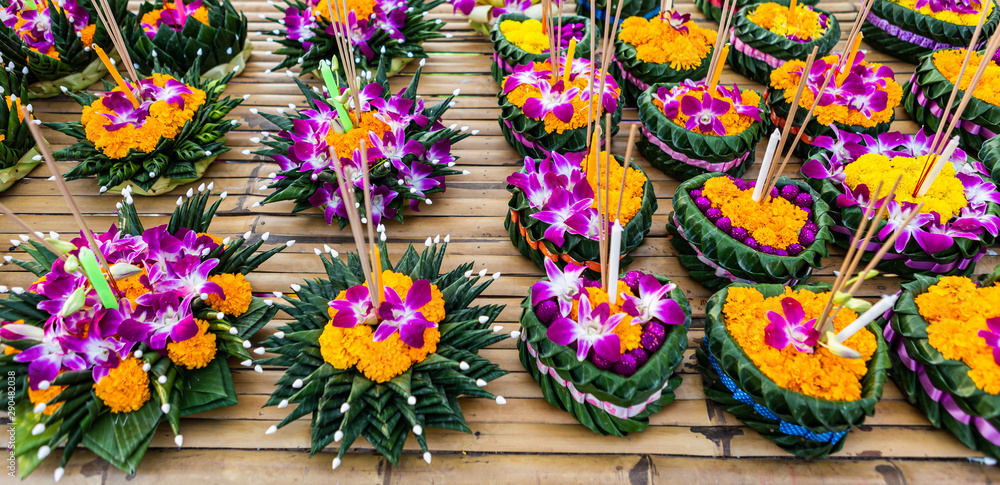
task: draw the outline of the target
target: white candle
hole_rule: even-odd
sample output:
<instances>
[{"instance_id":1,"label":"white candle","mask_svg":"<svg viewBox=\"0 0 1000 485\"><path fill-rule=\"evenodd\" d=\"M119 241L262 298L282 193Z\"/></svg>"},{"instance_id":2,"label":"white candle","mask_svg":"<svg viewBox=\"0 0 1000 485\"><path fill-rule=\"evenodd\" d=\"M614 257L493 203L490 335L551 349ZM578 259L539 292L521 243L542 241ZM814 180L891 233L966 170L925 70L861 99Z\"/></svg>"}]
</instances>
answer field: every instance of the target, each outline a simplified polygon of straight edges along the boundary
<instances>
[{"instance_id":1,"label":"white candle","mask_svg":"<svg viewBox=\"0 0 1000 485\"><path fill-rule=\"evenodd\" d=\"M623 231L623 227L617 219L611 228L611 234L609 254L608 285L608 293L610 305L615 305L618 297L617 284L619 275L620 259L621 238Z\"/></svg>"},{"instance_id":2,"label":"white candle","mask_svg":"<svg viewBox=\"0 0 1000 485\"><path fill-rule=\"evenodd\" d=\"M781 136L780 132L776 127L769 140L764 157L761 162L760 172L758 175L752 198L756 202L761 201L761 194L767 176L770 170L777 146Z\"/></svg>"},{"instance_id":3,"label":"white candle","mask_svg":"<svg viewBox=\"0 0 1000 485\"><path fill-rule=\"evenodd\" d=\"M893 306L898 298L898 294L883 298L866 311L853 322L837 334L836 338L838 342L844 342L852 336L884 313Z\"/></svg>"},{"instance_id":4,"label":"white candle","mask_svg":"<svg viewBox=\"0 0 1000 485\"><path fill-rule=\"evenodd\" d=\"M959 138L956 134L947 144L940 157L936 160L934 165L922 184L916 194L917 197L924 197L943 168L944 164L947 163L957 148L959 143Z\"/></svg>"}]
</instances>

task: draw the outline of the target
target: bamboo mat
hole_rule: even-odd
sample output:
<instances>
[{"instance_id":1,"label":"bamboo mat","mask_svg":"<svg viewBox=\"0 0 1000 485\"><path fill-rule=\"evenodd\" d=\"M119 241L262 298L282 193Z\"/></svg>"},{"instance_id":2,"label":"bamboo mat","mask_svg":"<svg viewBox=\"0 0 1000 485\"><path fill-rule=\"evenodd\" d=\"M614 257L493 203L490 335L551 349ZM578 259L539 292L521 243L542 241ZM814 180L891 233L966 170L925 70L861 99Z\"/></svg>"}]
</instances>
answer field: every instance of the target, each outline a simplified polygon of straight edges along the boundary
<instances>
[{"instance_id":1,"label":"bamboo mat","mask_svg":"<svg viewBox=\"0 0 1000 485\"><path fill-rule=\"evenodd\" d=\"M232 362L239 405L181 420L185 446L177 450L168 427L161 427L135 477L129 477L83 449L69 463L63 483L244 483L254 478L267 483L662 483L807 482L826 483L981 483L1000 480L1000 471L969 459L980 456L943 431L937 430L889 384L875 416L847 436L844 450L825 460L801 460L787 454L705 399L692 350L701 340L705 301L712 293L689 277L666 238L665 227L677 181L654 169L636 153L654 185L659 205L652 230L631 267L663 274L677 282L691 300L696 322L681 371L684 381L674 402L652 417L649 430L623 438L599 437L544 401L534 380L520 367L514 340L505 340L482 352L511 373L487 387L507 400L506 406L475 398L462 401L472 434L432 429L426 434L434 462L425 465L412 438L398 468L393 467L360 439L337 471L331 471L332 448L310 458L308 420L304 418L269 436L263 432L287 414L287 409L261 408L282 370L266 368L261 375ZM425 43L430 54L418 91L429 101L461 88L458 104L446 113L445 121L480 132L454 146L460 167L472 173L449 178L447 191L417 213L407 213L405 225L389 223L390 253L400 254L408 243L420 244L429 236L452 235L444 268L475 260L476 268L503 273L482 298L484 302L508 305L498 321L505 333L518 330L519 302L542 273L512 246L503 227L507 198L504 179L522 164L502 136L497 123L496 84L489 76L492 45L444 6L432 14L448 22L443 30L453 37ZM231 151L220 156L201 181L214 183L216 192L229 191L211 230L220 237L270 232L268 246L294 239L298 243L261 266L250 278L256 292L290 291L288 285L322 275L312 248L328 244L343 253L351 249L350 233L326 226L318 210L289 216L290 203L251 208L267 194L261 188L278 166L242 151L258 149L251 139L276 128L249 108L270 112L305 102L286 72L265 72L280 60L267 52L280 48L267 34L275 26L259 19L259 14L277 12L263 1L233 2L248 15L255 50L245 72L228 86L228 95L251 97L230 114L242 124L227 137ZM1 196L1 200L24 217L34 230L73 232L75 225L44 165ZM93 228L109 227L118 195L99 195L94 179L68 183ZM163 223L187 185L159 198L136 198L136 206L149 225ZM72 100L62 97L33 103L38 117L48 122L79 118L80 108ZM825 2L820 6L836 15L846 31L858 12L854 2ZM29 286L33 276L9 264L0 268L0 285ZM911 76L914 66L871 51L867 58L892 66L901 85ZM896 291L899 280L880 276L864 284L861 294L869 296ZM831 282L842 253L836 250L813 279ZM27 481L49 483L58 460L50 459ZM721 75L723 83L763 89L728 70ZM17 237L17 227L0 217L0 242ZM898 108L894 130L914 131L916 125ZM687 0L677 1L678 9L704 22L704 16ZM414 65L389 82L395 92L409 81ZM979 262L979 273L993 268L1000 260L990 255ZM71 140L50 130L47 137L58 149ZM612 149L624 154L628 129L622 130ZM260 335L271 335L287 316L281 313ZM627 109L623 123L637 123L635 109ZM24 254L4 244L0 256ZM799 177L797 163L785 171ZM756 165L747 176L757 176Z\"/></svg>"}]
</instances>

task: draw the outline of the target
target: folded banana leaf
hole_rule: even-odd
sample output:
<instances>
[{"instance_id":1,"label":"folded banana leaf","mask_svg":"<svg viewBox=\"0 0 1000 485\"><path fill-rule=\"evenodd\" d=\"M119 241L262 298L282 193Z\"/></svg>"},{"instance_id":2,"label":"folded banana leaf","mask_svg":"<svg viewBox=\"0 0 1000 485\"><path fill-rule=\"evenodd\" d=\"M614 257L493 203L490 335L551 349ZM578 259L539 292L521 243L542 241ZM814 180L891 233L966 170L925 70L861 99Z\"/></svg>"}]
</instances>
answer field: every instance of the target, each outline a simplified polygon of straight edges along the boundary
<instances>
[{"instance_id":1,"label":"folded banana leaf","mask_svg":"<svg viewBox=\"0 0 1000 485\"><path fill-rule=\"evenodd\" d=\"M575 348L551 342L546 335L547 327L538 320L530 294L521 303L521 335L517 343L521 363L539 384L544 396L549 403L568 412L583 425L598 434L620 436L645 430L649 423L649 417L674 400L674 391L681 383L681 378L675 371L683 359L688 342L687 335L691 323L690 306L682 290L676 286L670 293L670 298L679 304L686 317L683 325L664 325L666 332L663 344L636 373L628 377L598 368L590 360L578 361ZM623 417L613 415L607 408L607 404L622 408L645 405L641 411L631 416ZM661 284L671 283L667 278L656 275ZM581 393L590 395L586 399L579 397ZM600 408L594 400L604 403ZM570 383L576 392L568 390ZM553 370L559 377L551 375Z\"/></svg>"},{"instance_id":2,"label":"folded banana leaf","mask_svg":"<svg viewBox=\"0 0 1000 485\"><path fill-rule=\"evenodd\" d=\"M22 121L19 110L21 103L15 103L9 104L0 102L0 160L0 192L7 190L17 181L28 175L41 160L34 141L30 134L28 125ZM27 99L28 90L24 77L19 72L0 69L0 86L8 99L12 95L20 99Z\"/></svg>"},{"instance_id":3,"label":"folded banana leaf","mask_svg":"<svg viewBox=\"0 0 1000 485\"><path fill-rule=\"evenodd\" d=\"M938 20L888 0L875 0L867 17L862 25L865 43L884 53L913 64L919 64L924 56L938 49L967 47L971 41L976 25L960 25ZM983 26L980 40L988 39L996 29L1000 19L1000 12L995 8Z\"/></svg>"},{"instance_id":4,"label":"folded banana leaf","mask_svg":"<svg viewBox=\"0 0 1000 485\"><path fill-rule=\"evenodd\" d=\"M819 136L828 136L836 138L836 134L830 125L821 125L814 116L805 127L805 133L794 151L795 155L802 158L809 157L813 149L811 145L812 140ZM784 122L788 115L791 103L785 100L785 90L770 90L767 97L771 112L771 121L776 126L783 126ZM895 117L895 113L888 122L880 123L872 127L865 127L854 125L847 125L837 122L831 123L840 130L860 134L865 134L876 138L880 134L888 132ZM794 125L797 127L801 126L808 111L800 106L796 113Z\"/></svg>"},{"instance_id":5,"label":"folded banana leaf","mask_svg":"<svg viewBox=\"0 0 1000 485\"><path fill-rule=\"evenodd\" d=\"M978 153L978 158L983 164L986 172L994 182L1000 183L1000 136L996 136L984 143Z\"/></svg>"},{"instance_id":6,"label":"folded banana leaf","mask_svg":"<svg viewBox=\"0 0 1000 485\"><path fill-rule=\"evenodd\" d=\"M696 352L697 366L702 376L706 396L747 425L788 452L804 458L822 458L841 449L847 432L853 427L863 425L866 416L874 415L875 405L881 397L890 364L886 344L874 323L867 327L877 336L877 349L868 363L868 372L862 380L861 399L854 401L835 401L817 398L782 388L763 374L728 332L723 315L728 289L722 289L709 299L706 306L705 339ZM784 285L750 285L738 283L732 286L757 288L766 298L784 294ZM828 283L802 286L810 291L818 293L830 290Z\"/></svg>"},{"instance_id":7,"label":"folded banana leaf","mask_svg":"<svg viewBox=\"0 0 1000 485\"><path fill-rule=\"evenodd\" d=\"M651 84L679 83L688 79L704 79L708 73L708 63L714 51L714 46L710 48L702 62L695 68L678 70L671 68L669 63L659 64L638 60L636 48L631 44L621 41L619 37L620 26L614 35L615 57L614 61L611 65L609 71L618 81L622 89L623 97L628 106L636 107L640 96Z\"/></svg>"},{"instance_id":8,"label":"folded banana leaf","mask_svg":"<svg viewBox=\"0 0 1000 485\"><path fill-rule=\"evenodd\" d=\"M719 0L694 0L695 6L707 17L712 21L719 22L721 17L723 2ZM736 8L741 8L758 3L758 0L736 0ZM798 2L798 4L814 6L818 4L820 0L806 0ZM774 2L783 5L788 6L791 0L774 0Z\"/></svg>"},{"instance_id":9,"label":"folded banana leaf","mask_svg":"<svg viewBox=\"0 0 1000 485\"><path fill-rule=\"evenodd\" d=\"M514 67L537 62L541 63L549 61L551 57L549 52L534 54L525 51L506 39L500 28L501 23L508 20L522 22L531 18L527 15L515 13L501 15L490 30L489 35L493 44L494 56L491 68L491 73L495 81L502 85L504 78L512 73ZM572 15L562 15L562 24L573 23L584 23L584 37L578 41L575 50L574 58L589 58L590 37L592 32L589 19L584 17ZM564 58L566 54L566 48L560 48L556 55L558 59Z\"/></svg>"}]
</instances>

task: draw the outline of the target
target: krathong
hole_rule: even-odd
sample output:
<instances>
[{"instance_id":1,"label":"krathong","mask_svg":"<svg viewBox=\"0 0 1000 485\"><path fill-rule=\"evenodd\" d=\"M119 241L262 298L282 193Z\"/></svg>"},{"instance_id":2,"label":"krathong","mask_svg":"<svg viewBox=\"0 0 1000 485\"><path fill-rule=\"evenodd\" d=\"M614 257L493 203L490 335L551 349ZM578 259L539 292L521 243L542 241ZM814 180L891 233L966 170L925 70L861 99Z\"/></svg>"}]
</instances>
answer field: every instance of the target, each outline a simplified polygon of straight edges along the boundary
<instances>
[{"instance_id":1,"label":"krathong","mask_svg":"<svg viewBox=\"0 0 1000 485\"><path fill-rule=\"evenodd\" d=\"M500 275L472 274L473 263L465 263L444 274L440 270L449 238L432 243L429 237L421 254L410 245L393 267L387 257L381 258L379 304L373 303L357 254L349 254L346 263L332 251L329 257L320 255L327 276L295 286L298 299L286 298L288 305L281 308L294 319L265 341L264 348L278 356L265 360L263 364L288 367L265 406L297 405L287 418L267 431L268 435L301 417L311 414L311 455L334 443L338 450L332 466L338 468L344 455L360 435L393 465L397 465L405 442L412 431L427 463L431 462L425 430L437 428L470 432L458 402L458 397L477 397L507 402L482 387L507 372L478 354L478 350L511 336L493 331L490 327L503 310L503 305L470 306ZM386 245L379 244L380 254L386 254Z\"/></svg>"},{"instance_id":2,"label":"krathong","mask_svg":"<svg viewBox=\"0 0 1000 485\"><path fill-rule=\"evenodd\" d=\"M823 136L816 139L815 146L822 149L803 165L801 173L829 206L835 225L831 228L839 245L846 246L861 218L869 219L875 214L865 213L864 208L873 198L879 208L885 201L881 198L897 177L902 176L897 195L888 205L888 218L880 222L874 242L864 249L867 261L876 247L874 243L884 241L920 203L924 203L922 212L910 222L879 264L881 270L906 278L918 274L969 275L995 239L1000 228L1000 195L995 184L990 182L982 164L969 159L962 150L956 150L949 160L961 168L957 170L947 162L924 196L915 197L917 181L930 152L931 137L921 131L914 135L892 132L873 137L834 129L834 137ZM885 183L880 194L872 194L880 181Z\"/></svg>"},{"instance_id":3,"label":"krathong","mask_svg":"<svg viewBox=\"0 0 1000 485\"><path fill-rule=\"evenodd\" d=\"M893 378L907 399L921 410L934 426L947 430L968 447L995 458L1000 456L1000 364L997 358L997 331L1000 327L1000 287L995 285L999 275L995 272L975 278L953 276L933 277L917 276L915 281L903 284L902 294L884 321L884 337L889 344Z\"/></svg>"},{"instance_id":4,"label":"krathong","mask_svg":"<svg viewBox=\"0 0 1000 485\"><path fill-rule=\"evenodd\" d=\"M706 337L696 355L706 395L745 424L790 453L807 458L821 458L841 449L846 435L852 427L862 425L866 415L873 415L876 402L880 399L889 363L886 345L872 323L851 335L842 343L859 354L859 358L853 359L841 356L821 344L813 325L823 312L831 289L827 284L790 287L779 285L753 285L737 283L713 295L706 304ZM833 331L845 330L858 316L852 309L842 307L833 320Z\"/></svg>"},{"instance_id":5,"label":"krathong","mask_svg":"<svg viewBox=\"0 0 1000 485\"><path fill-rule=\"evenodd\" d=\"M4 40L0 45L0 54L9 68L25 74L29 96L33 98L46 98L60 95L62 86L74 92L88 87L106 75L108 71L91 47L95 43L106 45L109 41L109 34L89 0L61 0L58 7L52 0L5 0L0 5L0 35ZM127 2L120 0L108 0L116 20L120 22L128 18Z\"/></svg>"},{"instance_id":6,"label":"krathong","mask_svg":"<svg viewBox=\"0 0 1000 485\"><path fill-rule=\"evenodd\" d=\"M555 152L548 157L536 159L525 157L523 168L507 178L507 189L512 195L505 224L512 242L524 256L528 257L541 268L548 262L555 262L560 268L569 264L585 266L592 271L599 272L599 243L598 192L610 189L606 205L612 213L616 212L620 184L623 174L623 160L617 156L610 164L610 174L604 167L605 151L595 160L593 156L587 160L575 154L562 155ZM652 184L637 164L631 163L625 175L625 190L622 196L621 223L624 227L620 257L622 268L631 262L630 252L639 246L652 226L652 216L657 206ZM611 215L609 224L615 220L616 213Z\"/></svg>"},{"instance_id":7,"label":"krathong","mask_svg":"<svg viewBox=\"0 0 1000 485\"><path fill-rule=\"evenodd\" d=\"M725 3L724 0L694 0L695 6L709 19L718 23L722 16L722 9ZM734 3L737 11L745 7L757 4L758 2L754 0L732 0L729 7L732 8ZM808 6L813 8L820 0L806 0L797 2L799 8ZM777 0L773 3L789 8L790 0Z\"/></svg>"},{"instance_id":8,"label":"krathong","mask_svg":"<svg viewBox=\"0 0 1000 485\"><path fill-rule=\"evenodd\" d=\"M3 90L3 101L0 105L0 150L0 192L7 190L16 182L29 174L41 161L41 157L35 146L35 142L28 132L28 127L24 122L20 108L23 100L27 100L28 88L22 75L10 69L0 68L0 86Z\"/></svg>"},{"instance_id":9,"label":"krathong","mask_svg":"<svg viewBox=\"0 0 1000 485\"><path fill-rule=\"evenodd\" d=\"M680 84L655 84L644 91L639 97L639 119L642 124L642 136L636 146L653 166L682 181L701 174L712 172L723 172L736 176L742 175L755 159L755 146L763 136L769 111L760 94L751 90L742 90L734 84L731 88L719 85L711 91L706 81L695 82L688 80Z\"/></svg>"},{"instance_id":10,"label":"krathong","mask_svg":"<svg viewBox=\"0 0 1000 485\"><path fill-rule=\"evenodd\" d=\"M544 62L550 58L550 37L543 29L543 23L522 14L506 13L501 16L490 32L490 38L493 44L494 54L491 70L494 79L499 83L503 83L505 78L514 72L516 67ZM575 40L574 58L589 58L589 38L592 33L589 19L582 17L565 15L560 18L563 29L558 33L554 43L560 58L565 58L570 42Z\"/></svg>"},{"instance_id":11,"label":"krathong","mask_svg":"<svg viewBox=\"0 0 1000 485\"><path fill-rule=\"evenodd\" d=\"M841 31L838 21L834 15L807 5L797 5L792 12L788 6L773 2L746 6L737 13L733 31L728 38L733 45L731 64L734 70L761 84L768 85L772 71L789 60L805 60L814 47L819 47L818 56L825 56L833 50L840 38Z\"/></svg>"},{"instance_id":12,"label":"krathong","mask_svg":"<svg viewBox=\"0 0 1000 485\"><path fill-rule=\"evenodd\" d=\"M334 0L285 0L274 5L281 13L281 17L262 17L279 25L275 29L276 40L282 47L273 53L285 57L272 71L301 65L301 74L316 72L321 63L335 57L351 59L347 52L341 52L336 37L345 37L354 53L354 62L358 70L375 72L384 58L387 62L386 69L388 76L393 76L414 59L426 58L427 54L422 45L424 41L450 36L438 32L444 25L444 21L426 15L431 9L444 3L444 0Z\"/></svg>"},{"instance_id":13,"label":"krathong","mask_svg":"<svg viewBox=\"0 0 1000 485\"><path fill-rule=\"evenodd\" d=\"M887 132L894 117L895 108L902 99L902 89L895 80L892 69L880 64L866 61L864 52L858 50L855 57L848 55L846 74L835 75L820 98L816 99L825 79L841 60L841 54L833 54L816 60L807 76L807 83L798 105L806 110L819 101L812 120L805 128L805 133L796 155L805 157L816 136L832 136L834 126L842 132L846 131L874 136ZM794 97L796 87L803 75L804 61L792 60L771 72L770 85L771 89L768 101L772 111L772 121L778 126L783 125ZM798 116L804 116L805 110L798 110Z\"/></svg>"},{"instance_id":14,"label":"krathong","mask_svg":"<svg viewBox=\"0 0 1000 485\"><path fill-rule=\"evenodd\" d=\"M82 446L129 474L134 474L160 423L168 423L178 446L182 445L180 417L238 404L226 358L233 357L247 366L254 366L248 340L272 318L278 307L252 295L251 284L244 277L293 241L263 252L258 252L267 235L251 245L245 238L221 239L207 232L223 197L209 203L211 188L202 184L196 196L192 190L164 225L144 228L127 189L118 211L118 224L95 236L99 256L83 236L60 237L52 232L45 242L60 251L59 255L32 241L20 245L34 261L12 261L40 278L32 285L0 301L0 339L6 344L0 370L16 377L16 455L21 475L28 476L49 454L64 446L55 476L57 481L75 450ZM110 276L96 260L106 260Z\"/></svg>"},{"instance_id":15,"label":"krathong","mask_svg":"<svg viewBox=\"0 0 1000 485\"><path fill-rule=\"evenodd\" d=\"M467 16L470 26L477 32L484 35L489 35L492 28L497 22L500 16L507 14L523 14L527 17L536 20L541 20L543 15L543 8L540 0L448 0L454 6L454 12Z\"/></svg>"},{"instance_id":16,"label":"krathong","mask_svg":"<svg viewBox=\"0 0 1000 485\"><path fill-rule=\"evenodd\" d=\"M954 87L967 50L962 48L938 50L921 62L904 90L903 106L916 122L934 129L941 123L942 109L948 102L949 94ZM960 138L961 146L969 150L978 150L988 140L997 136L1000 130L1000 56L994 55L993 59L986 64L986 68L977 84L967 107L959 118L955 132ZM959 88L964 92L968 91L976 67L982 60L982 53L973 52ZM949 121L953 118L951 113Z\"/></svg>"},{"instance_id":17,"label":"krathong","mask_svg":"<svg viewBox=\"0 0 1000 485\"><path fill-rule=\"evenodd\" d=\"M983 12L984 5L988 8L980 39L985 45L985 40L990 37L1000 23L1000 15L993 1L969 0L875 0L861 28L867 43L880 51L910 63L919 64L924 56L940 49L964 48L969 45Z\"/></svg>"},{"instance_id":18,"label":"krathong","mask_svg":"<svg viewBox=\"0 0 1000 485\"><path fill-rule=\"evenodd\" d=\"M444 126L441 119L459 91L430 107L416 95L421 75L422 61L407 87L394 94L387 89L387 59L371 80L359 87L360 121L352 94L335 86L336 93L331 99L328 88L318 94L297 80L309 107L280 115L258 113L280 129L261 142L268 147L255 153L272 158L281 168L267 187L274 190L260 204L288 200L295 201L293 213L315 207L322 209L327 223L332 224L335 218L341 228L349 223L344 202L341 196L330 153L332 149L342 164L354 173L352 182L361 187L363 171L370 170L371 186L374 194L372 212L376 224L392 218L402 223L405 206L417 212L421 201L431 205L431 195L445 191L445 176L464 173L453 168L457 158L452 155L452 145L470 135L466 127ZM365 141L368 167L364 166L360 151L360 141Z\"/></svg>"},{"instance_id":19,"label":"krathong","mask_svg":"<svg viewBox=\"0 0 1000 485\"><path fill-rule=\"evenodd\" d=\"M798 284L806 280L814 269L820 268L822 259L828 255L827 244L833 239L829 228L834 223L827 214L827 204L804 183L782 177L760 204L752 199L756 182L719 174L703 174L680 184L673 198L673 212L669 217L667 228L682 263L697 281L708 288L719 289L734 282Z\"/></svg>"},{"instance_id":20,"label":"krathong","mask_svg":"<svg viewBox=\"0 0 1000 485\"><path fill-rule=\"evenodd\" d=\"M699 79L706 76L717 37L716 31L701 27L688 15L671 10L648 20L643 17L626 18L617 32L614 43L615 59L609 71L622 80L623 94L627 105L635 106L638 98L650 85L660 83L677 83L687 79Z\"/></svg>"},{"instance_id":21,"label":"krathong","mask_svg":"<svg viewBox=\"0 0 1000 485\"><path fill-rule=\"evenodd\" d=\"M547 401L569 413L582 424L596 433L617 436L644 430L649 425L649 417L674 400L674 392L681 380L675 371L683 358L691 319L689 303L681 290L666 278L641 271L632 271L614 278L616 300L613 304L600 282L583 277L584 267L568 264L563 271L549 259L545 261L546 278L535 283L522 303L521 330L518 348L522 365L538 382Z\"/></svg>"},{"instance_id":22,"label":"krathong","mask_svg":"<svg viewBox=\"0 0 1000 485\"><path fill-rule=\"evenodd\" d=\"M566 59L559 57L557 61L559 69L554 76L550 61L538 62L516 67L512 74L503 79L498 97L501 113L499 119L501 130L507 140L521 155L540 159L552 152L565 153L585 151L588 145L587 132L588 114L592 111L592 119L603 120L605 112L612 114L611 137L617 132L622 113L621 90L611 75L607 74L602 82L605 89L601 92L600 69L585 59L571 59L568 82L564 82ZM598 80L592 88L589 82L594 79Z\"/></svg>"},{"instance_id":23,"label":"krathong","mask_svg":"<svg viewBox=\"0 0 1000 485\"><path fill-rule=\"evenodd\" d=\"M154 60L174 72L188 72L198 59L202 79L219 80L231 73L240 75L251 55L253 47L248 36L246 16L235 9L230 0L156 0L141 4L137 17L130 17L123 27L123 32L128 32L132 58L139 64L138 72L145 74L153 72Z\"/></svg>"}]
</instances>

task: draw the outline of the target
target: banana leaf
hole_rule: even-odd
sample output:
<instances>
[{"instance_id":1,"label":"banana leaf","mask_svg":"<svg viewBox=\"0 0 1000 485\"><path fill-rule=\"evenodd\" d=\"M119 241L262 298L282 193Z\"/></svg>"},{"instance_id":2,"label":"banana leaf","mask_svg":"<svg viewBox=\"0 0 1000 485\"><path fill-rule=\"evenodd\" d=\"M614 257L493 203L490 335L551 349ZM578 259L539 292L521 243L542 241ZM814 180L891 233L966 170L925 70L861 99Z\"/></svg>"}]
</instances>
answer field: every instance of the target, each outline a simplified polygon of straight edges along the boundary
<instances>
[{"instance_id":1,"label":"banana leaf","mask_svg":"<svg viewBox=\"0 0 1000 485\"><path fill-rule=\"evenodd\" d=\"M659 64L638 60L636 47L619 39L621 29L619 25L614 36L615 59L609 70L621 86L623 98L628 106L636 108L639 98L649 85L660 83L679 83L688 79L704 79L708 74L708 62L714 53L714 46L711 46L708 52L697 67L690 69L673 69L669 63Z\"/></svg>"},{"instance_id":2,"label":"banana leaf","mask_svg":"<svg viewBox=\"0 0 1000 485\"><path fill-rule=\"evenodd\" d=\"M716 0L694 0L695 6L707 17L711 20L720 23L723 3L724 2ZM741 8L758 3L758 0L736 0L736 8ZM804 5L816 6L820 0L805 0L797 3ZM790 0L774 0L774 2L785 6L789 5Z\"/></svg>"},{"instance_id":3,"label":"banana leaf","mask_svg":"<svg viewBox=\"0 0 1000 485\"><path fill-rule=\"evenodd\" d=\"M958 48L965 47L970 44L976 25L960 25L938 20L888 0L875 0L868 17L862 25L865 42L880 51L912 64L919 64L924 56L938 49L953 47ZM990 37L1000 22L1000 12L995 8L984 23L980 39L982 41ZM888 23L888 31L872 22L874 16ZM913 38L914 34L925 39Z\"/></svg>"},{"instance_id":4,"label":"banana leaf","mask_svg":"<svg viewBox=\"0 0 1000 485\"><path fill-rule=\"evenodd\" d=\"M521 337L517 343L521 363L539 384L547 401L553 405L568 412L583 425L598 434L620 436L646 429L649 417L674 400L674 391L682 380L675 372L683 359L687 344L687 331L691 325L690 305L682 290L676 286L670 293L670 298L678 303L686 316L683 325L664 325L666 333L662 347L650 356L648 361L631 376L626 377L611 371L601 370L588 360L578 361L575 348L556 344L547 338L545 325L538 321L530 293L521 303ZM628 407L643 404L653 399L643 411L626 419L617 417L586 401L582 403L573 398L569 390L549 374L539 371L539 362L545 366L554 369L562 380L569 381L579 393L590 394L600 400L617 406ZM671 283L667 278L655 275L661 284Z\"/></svg>"},{"instance_id":5,"label":"banana leaf","mask_svg":"<svg viewBox=\"0 0 1000 485\"><path fill-rule=\"evenodd\" d=\"M636 145L640 153L649 160L652 165L670 176L682 181L707 173L716 171L695 166L685 161L674 158L647 137L650 133L661 143L690 159L712 164L721 164L730 162L745 154L747 158L724 172L737 177L742 176L746 169L754 163L757 143L762 139L768 127L769 109L762 95L759 104L761 122L753 122L744 132L727 136L715 136L696 133L668 119L661 109L652 100L660 87L673 88L677 84L655 84L646 89L639 98L639 117L644 133L638 140Z\"/></svg>"},{"instance_id":6,"label":"banana leaf","mask_svg":"<svg viewBox=\"0 0 1000 485\"><path fill-rule=\"evenodd\" d=\"M776 420L765 418L751 406L735 399L711 364L712 358L724 374L757 405L763 406L785 423L803 427L816 434L845 432L864 423L865 417L874 414L875 405L881 397L884 384L887 379L886 371L890 365L886 344L874 323L867 328L876 335L877 349L868 363L868 372L862 379L861 399L854 401L835 401L817 398L782 388L763 374L728 332L723 315L728 288L714 294L706 305L705 340L696 353L698 369L702 376L706 395L750 427L788 452L804 458L822 458L841 449L844 443L842 438L834 441L820 442L785 433ZM738 283L732 286L757 288L765 298L783 295L784 285L749 285ZM801 286L816 293L829 291L829 284Z\"/></svg>"},{"instance_id":7,"label":"banana leaf","mask_svg":"<svg viewBox=\"0 0 1000 485\"><path fill-rule=\"evenodd\" d=\"M660 3L655 0L626 0L622 8L619 18L619 23L630 17L636 16L640 16L650 19L660 13ZM608 8L608 0L579 0L576 4L576 13L581 16L589 18L592 4L597 7L594 12L597 22L596 30L599 34L603 33L605 21L605 13ZM618 3L611 1L611 15L607 22L609 23L613 19L618 7Z\"/></svg>"},{"instance_id":8,"label":"banana leaf","mask_svg":"<svg viewBox=\"0 0 1000 485\"><path fill-rule=\"evenodd\" d=\"M0 169L0 193L8 189L17 181L27 176L35 167L41 163L40 159L35 161L33 157L40 156L36 147L33 147L23 155L14 165Z\"/></svg>"},{"instance_id":9,"label":"banana leaf","mask_svg":"<svg viewBox=\"0 0 1000 485\"><path fill-rule=\"evenodd\" d=\"M830 125L821 125L814 116L805 127L805 133L794 151L795 155L802 158L808 157L813 150L811 140L819 136L837 137ZM791 103L785 100L785 90L769 90L768 101L772 114L772 123L781 126L788 115ZM840 130L876 137L880 134L888 132L895 117L895 112L889 121L877 124L872 127L865 127L854 125L847 125L837 122L831 123ZM794 126L800 127L808 110L801 107L796 112Z\"/></svg>"},{"instance_id":10,"label":"banana leaf","mask_svg":"<svg viewBox=\"0 0 1000 485\"><path fill-rule=\"evenodd\" d=\"M978 153L978 158L983 164L987 173L994 182L1000 183L1000 135L992 138L984 144L982 146Z\"/></svg>"},{"instance_id":11,"label":"banana leaf","mask_svg":"<svg viewBox=\"0 0 1000 485\"><path fill-rule=\"evenodd\" d=\"M507 20L522 22L531 18L523 14L518 13L502 14L494 24L489 33L490 39L493 44L494 60L491 66L491 73L495 81L502 85L504 78L513 72L509 68L537 62L541 63L551 60L550 53L530 54L506 39L500 28L501 23ZM562 24L573 23L584 23L584 37L577 42L574 58L589 59L589 46L592 29L588 18L572 15L562 15ZM557 54L557 59L563 59L566 54L566 48L560 48Z\"/></svg>"},{"instance_id":12,"label":"banana leaf","mask_svg":"<svg viewBox=\"0 0 1000 485\"><path fill-rule=\"evenodd\" d=\"M780 177L776 186L794 185L813 196L812 220L819 228L814 242L796 256L778 256L756 251L722 231L695 206L688 191L702 187L706 181L721 174L716 173L698 176L681 184L674 194L673 203L674 212L668 217L667 230L671 236L670 241L678 252L680 261L688 269L695 280L710 289L718 290L734 282L733 278L756 283L797 284L806 281L812 270L821 268L823 258L828 256L827 245L833 238L829 228L834 222L827 213L828 206L808 185L801 181ZM704 257L733 276L724 276L700 259Z\"/></svg>"},{"instance_id":13,"label":"banana leaf","mask_svg":"<svg viewBox=\"0 0 1000 485\"><path fill-rule=\"evenodd\" d=\"M104 413L94 424L89 433L84 434L83 443L87 448L119 469L129 474L135 474L137 468L156 431L158 425L165 416L153 399L138 410L127 413Z\"/></svg>"}]
</instances>

